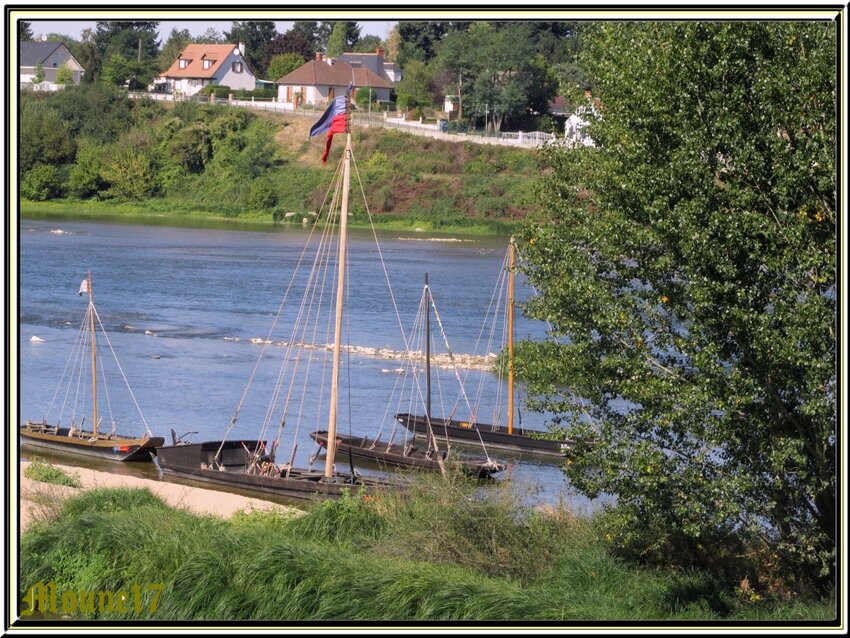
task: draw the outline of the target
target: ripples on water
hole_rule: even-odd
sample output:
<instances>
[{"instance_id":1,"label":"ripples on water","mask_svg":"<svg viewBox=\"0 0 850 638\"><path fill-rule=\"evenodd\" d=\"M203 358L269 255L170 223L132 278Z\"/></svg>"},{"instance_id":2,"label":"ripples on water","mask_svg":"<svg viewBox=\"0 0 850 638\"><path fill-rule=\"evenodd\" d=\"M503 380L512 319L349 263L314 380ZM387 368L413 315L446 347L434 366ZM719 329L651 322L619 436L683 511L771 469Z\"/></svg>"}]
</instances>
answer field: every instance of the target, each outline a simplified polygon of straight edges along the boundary
<instances>
[{"instance_id":1,"label":"ripples on water","mask_svg":"<svg viewBox=\"0 0 850 638\"><path fill-rule=\"evenodd\" d=\"M265 340L307 235L301 228L262 232L39 220L23 220L20 225L20 266L19 277L20 419L40 419L48 408L85 312L86 298L76 295L81 281L91 269L95 305L151 430L170 439L169 430L200 432L194 440L220 439L234 413L257 358L260 341ZM507 245L507 237L478 237L456 241L418 236L401 236L397 231L378 234L402 324L408 332L416 314L426 272L453 353L473 353ZM351 389L341 393L340 431L370 435L391 399L400 361L381 357L381 352L402 352L405 348L371 232L353 231L350 236L348 333L353 352L344 363L343 377L351 379ZM571 493L559 467L514 456L508 474L533 493L530 499L552 503L565 499L582 509L591 504ZM233 436L256 437L268 400L257 399L256 405L247 400ZM434 400L435 410L450 410L458 391L453 371L435 369L435 385L447 398ZM494 411L500 399L494 374L473 370L470 382L487 388L479 415ZM258 397L272 383L287 348L268 348L271 362L254 383ZM315 446L304 428L298 432L296 462L305 466ZM544 327L517 315L516 338L544 336ZM119 423L136 413L126 399L110 397ZM293 311L285 307L272 343L284 343ZM523 425L545 430L543 415L523 414ZM321 410L318 393L306 397L305 410ZM517 297L520 302L530 291L519 284ZM32 335L45 341L30 342Z\"/></svg>"}]
</instances>

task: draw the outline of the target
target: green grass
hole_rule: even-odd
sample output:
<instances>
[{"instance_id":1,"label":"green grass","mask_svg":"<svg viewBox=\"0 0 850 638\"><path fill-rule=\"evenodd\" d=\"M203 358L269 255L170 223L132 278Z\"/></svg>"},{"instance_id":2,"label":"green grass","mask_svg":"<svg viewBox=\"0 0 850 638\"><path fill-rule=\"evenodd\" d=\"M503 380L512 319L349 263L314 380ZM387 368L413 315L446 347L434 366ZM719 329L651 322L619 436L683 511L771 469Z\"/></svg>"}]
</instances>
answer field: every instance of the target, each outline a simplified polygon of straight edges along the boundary
<instances>
[{"instance_id":1,"label":"green grass","mask_svg":"<svg viewBox=\"0 0 850 638\"><path fill-rule=\"evenodd\" d=\"M50 484L78 488L82 486L78 475L74 474L69 474L63 470L55 466L38 459L34 459L24 471L24 476L33 480Z\"/></svg>"},{"instance_id":2,"label":"green grass","mask_svg":"<svg viewBox=\"0 0 850 638\"><path fill-rule=\"evenodd\" d=\"M198 516L168 507L146 490L95 490L68 500L57 520L33 526L21 541L21 596L33 583L55 581L59 589L115 590L161 582L164 588L157 611L83 614L100 619L342 621L529 621L822 620L832 616L832 601L751 604L735 597L733 589L699 573L648 571L611 557L590 518L580 518L561 508L543 512L521 506L509 492L483 488L457 476L446 482L429 477L407 494L364 499L356 495L320 504L304 517L265 512L242 513L229 520Z\"/></svg>"}]
</instances>

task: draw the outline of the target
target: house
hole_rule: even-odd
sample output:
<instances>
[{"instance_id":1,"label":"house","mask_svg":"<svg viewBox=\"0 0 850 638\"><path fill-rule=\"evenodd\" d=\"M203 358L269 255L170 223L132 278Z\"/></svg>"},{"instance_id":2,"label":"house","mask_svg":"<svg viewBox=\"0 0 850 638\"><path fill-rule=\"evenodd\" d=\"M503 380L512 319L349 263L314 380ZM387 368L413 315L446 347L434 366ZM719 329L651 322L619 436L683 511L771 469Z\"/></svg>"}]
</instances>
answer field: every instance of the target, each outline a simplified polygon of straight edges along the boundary
<instances>
[{"instance_id":1,"label":"house","mask_svg":"<svg viewBox=\"0 0 850 638\"><path fill-rule=\"evenodd\" d=\"M399 82L402 76L401 69L393 63L384 60L384 48L378 47L374 53L344 53L338 57L340 60L355 68L364 68L368 69L380 77L394 84Z\"/></svg>"},{"instance_id":2,"label":"house","mask_svg":"<svg viewBox=\"0 0 850 638\"><path fill-rule=\"evenodd\" d=\"M393 87L391 82L379 76L368 68L350 65L338 59L324 58L322 53L316 53L315 59L309 61L276 81L278 88L278 101L293 108L303 104L325 104L333 100L336 95L343 94L350 83L357 90L372 89L372 101L388 101Z\"/></svg>"},{"instance_id":3,"label":"house","mask_svg":"<svg viewBox=\"0 0 850 638\"><path fill-rule=\"evenodd\" d=\"M31 84L40 65L44 76L41 86L50 90L59 88L56 83L57 76L61 67L66 67L71 71L74 84L79 84L85 71L82 66L71 53L64 43L57 41L22 41L20 45L19 67L20 77L20 83L24 85Z\"/></svg>"},{"instance_id":4,"label":"house","mask_svg":"<svg viewBox=\"0 0 850 638\"><path fill-rule=\"evenodd\" d=\"M235 89L254 90L257 78L247 63L243 42L237 45L229 44L188 44L171 66L161 76L155 83L165 83L165 91L177 95L190 96L196 94L204 87L210 85L222 85Z\"/></svg>"}]
</instances>

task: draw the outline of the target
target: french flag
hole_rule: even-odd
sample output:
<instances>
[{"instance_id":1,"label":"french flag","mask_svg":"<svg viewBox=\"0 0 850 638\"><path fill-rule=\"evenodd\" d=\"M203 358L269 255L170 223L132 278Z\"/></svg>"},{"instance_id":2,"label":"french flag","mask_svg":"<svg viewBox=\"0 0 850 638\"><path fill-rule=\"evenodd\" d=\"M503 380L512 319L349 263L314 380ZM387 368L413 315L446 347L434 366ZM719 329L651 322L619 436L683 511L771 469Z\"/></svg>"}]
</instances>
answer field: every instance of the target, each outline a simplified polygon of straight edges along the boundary
<instances>
[{"instance_id":1,"label":"french flag","mask_svg":"<svg viewBox=\"0 0 850 638\"><path fill-rule=\"evenodd\" d=\"M334 133L344 133L346 130L347 106L347 101L348 91L346 94L335 98L320 118L310 129L309 136L312 137L327 132L327 138L326 147L321 162L326 163Z\"/></svg>"}]
</instances>

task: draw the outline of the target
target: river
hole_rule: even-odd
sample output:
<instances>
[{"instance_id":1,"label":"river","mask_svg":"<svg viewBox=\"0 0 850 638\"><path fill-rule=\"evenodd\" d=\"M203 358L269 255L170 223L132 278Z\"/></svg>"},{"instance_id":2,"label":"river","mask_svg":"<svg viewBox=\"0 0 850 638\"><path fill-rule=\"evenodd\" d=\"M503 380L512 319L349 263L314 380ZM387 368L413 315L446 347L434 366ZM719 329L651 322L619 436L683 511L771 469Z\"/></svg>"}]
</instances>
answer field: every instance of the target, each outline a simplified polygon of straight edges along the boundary
<instances>
[{"instance_id":1,"label":"river","mask_svg":"<svg viewBox=\"0 0 850 638\"><path fill-rule=\"evenodd\" d=\"M58 389L86 308L86 297L77 295L81 282L91 270L95 304L109 340L151 431L170 440L171 428L179 434L194 430L193 441L222 438L241 399L262 345L255 342L271 337L269 359L282 359L284 350L269 331L308 231L296 225L263 231L26 219L19 222L19 419L55 417L60 402L65 401L64 425L73 397ZM378 246L371 231L352 230L349 242L349 290L346 332L350 346L367 351L344 358L342 377L351 383L341 394L339 431L371 435L392 400L400 363L374 354L370 349L405 350L399 323L408 331L414 319L426 271L450 348L455 355L473 353L481 331L482 322L501 269L508 239L501 237L436 237L414 232L378 231ZM519 457L503 457L491 452L491 456L508 461L509 469L496 480L511 480L528 500L544 503L568 502L580 510L594 509L594 504L573 493L558 465ZM465 387L471 396L482 388L480 415L484 415L500 401L498 380L491 372L470 372ZM456 372L445 369L435 375L434 413L438 415L457 399ZM248 396L232 435L256 438L267 405L254 405ZM130 396L114 391L107 400L121 433L140 433L137 426L123 425L137 414ZM295 465L305 466L316 449L305 428L296 434ZM516 338L542 337L546 327L516 314ZM258 373L252 388L272 384L278 365ZM545 415L522 413L523 425L545 430ZM306 395L303 411L310 412L321 399L318 388ZM390 279L398 316L387 292L380 255ZM532 292L519 281L516 298L521 301ZM102 359L112 358L100 343Z\"/></svg>"}]
</instances>

